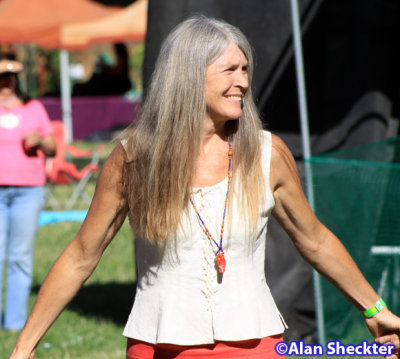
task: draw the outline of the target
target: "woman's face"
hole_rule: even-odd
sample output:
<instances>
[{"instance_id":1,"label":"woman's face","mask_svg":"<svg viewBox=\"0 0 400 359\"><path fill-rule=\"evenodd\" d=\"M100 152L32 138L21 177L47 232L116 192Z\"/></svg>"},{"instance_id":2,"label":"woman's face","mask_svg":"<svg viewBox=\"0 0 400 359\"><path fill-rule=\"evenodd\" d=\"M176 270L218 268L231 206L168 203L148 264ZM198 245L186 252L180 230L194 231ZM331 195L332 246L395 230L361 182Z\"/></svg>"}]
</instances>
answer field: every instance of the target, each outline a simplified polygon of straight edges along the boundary
<instances>
[{"instance_id":1,"label":"woman's face","mask_svg":"<svg viewBox=\"0 0 400 359\"><path fill-rule=\"evenodd\" d=\"M244 54L236 44L231 42L221 56L208 66L206 72L206 96L207 116L214 121L224 121L238 119L242 114L242 103L244 95L249 86L248 73L248 62Z\"/></svg>"}]
</instances>

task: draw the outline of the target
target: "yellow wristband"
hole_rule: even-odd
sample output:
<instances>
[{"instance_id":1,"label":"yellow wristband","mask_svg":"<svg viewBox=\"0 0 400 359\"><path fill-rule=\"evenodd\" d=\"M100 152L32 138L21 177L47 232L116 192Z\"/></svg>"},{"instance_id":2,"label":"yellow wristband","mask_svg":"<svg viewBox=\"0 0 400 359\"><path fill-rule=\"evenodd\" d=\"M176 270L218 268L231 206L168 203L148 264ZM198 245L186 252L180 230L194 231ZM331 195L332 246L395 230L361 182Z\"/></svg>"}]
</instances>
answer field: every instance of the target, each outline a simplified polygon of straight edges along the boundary
<instances>
[{"instance_id":1,"label":"yellow wristband","mask_svg":"<svg viewBox=\"0 0 400 359\"><path fill-rule=\"evenodd\" d=\"M380 312L386 305L386 304L381 297L378 302L372 307L362 312L365 318L369 318Z\"/></svg>"}]
</instances>

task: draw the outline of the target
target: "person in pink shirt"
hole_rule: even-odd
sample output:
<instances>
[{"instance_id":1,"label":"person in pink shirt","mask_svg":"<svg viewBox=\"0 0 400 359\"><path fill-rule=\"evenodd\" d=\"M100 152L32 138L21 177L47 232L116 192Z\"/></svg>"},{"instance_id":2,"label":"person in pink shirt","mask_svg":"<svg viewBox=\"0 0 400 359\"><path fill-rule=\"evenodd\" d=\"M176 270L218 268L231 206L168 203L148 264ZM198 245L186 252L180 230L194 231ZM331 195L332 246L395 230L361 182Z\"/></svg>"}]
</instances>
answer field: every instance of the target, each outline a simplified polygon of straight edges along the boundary
<instances>
[{"instance_id":1,"label":"person in pink shirt","mask_svg":"<svg viewBox=\"0 0 400 359\"><path fill-rule=\"evenodd\" d=\"M49 118L44 108L39 101L31 99L22 93L19 88L17 75L22 69L22 64L12 59L11 55L0 54L0 292L1 294L4 263L7 257L5 306L3 314L2 301L0 295L0 328L7 330L20 330L25 324L32 277L34 243L38 226L38 218L44 203L44 191L45 177L44 156L53 156L56 151L56 144L51 134L52 130Z\"/></svg>"}]
</instances>

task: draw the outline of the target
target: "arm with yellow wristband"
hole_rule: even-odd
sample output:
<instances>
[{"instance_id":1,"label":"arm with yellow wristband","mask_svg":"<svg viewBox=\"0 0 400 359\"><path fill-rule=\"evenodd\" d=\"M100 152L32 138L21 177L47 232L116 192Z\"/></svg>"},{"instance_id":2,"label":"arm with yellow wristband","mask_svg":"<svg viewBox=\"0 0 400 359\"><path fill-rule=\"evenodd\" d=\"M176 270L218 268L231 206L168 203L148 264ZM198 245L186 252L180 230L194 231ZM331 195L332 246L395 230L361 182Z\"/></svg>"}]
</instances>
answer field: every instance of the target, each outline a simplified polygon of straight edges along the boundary
<instances>
[{"instance_id":1,"label":"arm with yellow wristband","mask_svg":"<svg viewBox=\"0 0 400 359\"><path fill-rule=\"evenodd\" d=\"M360 317L364 316L365 323L377 342L383 344L394 344L396 348L393 355L387 358L394 359L400 356L400 318L393 314L365 278L348 252L338 238L318 220L308 204L303 191L294 160L287 147L278 137L274 136L271 163L270 185L274 194L275 206L273 212L274 216L289 235L300 254L323 276L338 288L353 305L361 312Z\"/></svg>"}]
</instances>

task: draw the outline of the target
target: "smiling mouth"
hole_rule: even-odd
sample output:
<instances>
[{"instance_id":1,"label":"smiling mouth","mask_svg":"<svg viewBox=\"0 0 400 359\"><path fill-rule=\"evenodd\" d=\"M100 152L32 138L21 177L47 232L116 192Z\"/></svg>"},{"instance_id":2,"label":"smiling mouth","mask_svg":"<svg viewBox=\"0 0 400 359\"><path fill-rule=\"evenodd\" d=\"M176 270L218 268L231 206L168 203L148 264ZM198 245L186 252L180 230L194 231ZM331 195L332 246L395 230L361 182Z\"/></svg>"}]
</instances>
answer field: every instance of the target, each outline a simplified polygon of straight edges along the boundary
<instances>
[{"instance_id":1,"label":"smiling mouth","mask_svg":"<svg viewBox=\"0 0 400 359\"><path fill-rule=\"evenodd\" d=\"M243 97L242 95L230 95L228 96L227 97L227 98L237 101L242 101Z\"/></svg>"}]
</instances>

